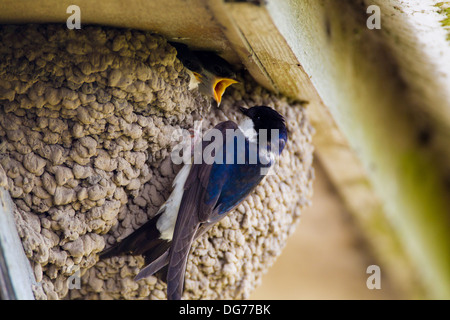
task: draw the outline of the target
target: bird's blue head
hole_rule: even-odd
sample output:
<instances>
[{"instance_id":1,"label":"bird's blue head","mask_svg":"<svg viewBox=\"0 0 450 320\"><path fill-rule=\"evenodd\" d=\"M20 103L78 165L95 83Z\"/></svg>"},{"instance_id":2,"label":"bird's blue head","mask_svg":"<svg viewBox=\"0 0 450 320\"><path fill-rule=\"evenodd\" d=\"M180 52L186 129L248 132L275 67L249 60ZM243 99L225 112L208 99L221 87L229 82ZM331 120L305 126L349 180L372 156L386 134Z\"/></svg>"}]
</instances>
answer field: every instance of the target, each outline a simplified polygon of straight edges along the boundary
<instances>
[{"instance_id":1,"label":"bird's blue head","mask_svg":"<svg viewBox=\"0 0 450 320\"><path fill-rule=\"evenodd\" d=\"M252 120L253 128L256 132L259 143L264 134L269 148L273 150L275 148L271 144L274 142L278 143L278 152L281 153L286 143L287 139L287 130L284 117L272 108L265 106L256 106L248 109L241 107L239 108L242 113ZM272 136L274 132L279 136Z\"/></svg>"}]
</instances>

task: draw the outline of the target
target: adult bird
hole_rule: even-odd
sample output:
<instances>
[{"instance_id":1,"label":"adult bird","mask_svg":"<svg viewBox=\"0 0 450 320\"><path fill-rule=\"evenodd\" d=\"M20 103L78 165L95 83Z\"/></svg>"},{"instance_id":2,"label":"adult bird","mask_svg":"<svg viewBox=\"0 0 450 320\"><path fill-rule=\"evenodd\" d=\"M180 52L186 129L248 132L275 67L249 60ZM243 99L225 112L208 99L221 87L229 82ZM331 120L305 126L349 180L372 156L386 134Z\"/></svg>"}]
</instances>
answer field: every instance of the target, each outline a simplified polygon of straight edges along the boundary
<instances>
[{"instance_id":1,"label":"adult bird","mask_svg":"<svg viewBox=\"0 0 450 320\"><path fill-rule=\"evenodd\" d=\"M239 125L232 121L226 121L219 124L204 134L210 137L201 142L203 160L185 164L174 179L172 193L153 218L123 240L101 253L101 259L121 254L144 255L146 265L134 279L138 280L150 276L166 266L167 295L168 299L181 299L183 291L186 263L192 243L243 201L263 179L270 169L274 166L276 158L282 152L287 140L287 131L283 116L267 106L258 106L247 109L239 108L246 117Z\"/></svg>"},{"instance_id":2,"label":"adult bird","mask_svg":"<svg viewBox=\"0 0 450 320\"><path fill-rule=\"evenodd\" d=\"M184 65L190 75L190 81L189 88L190 90L198 88L200 92L214 99L219 107L225 90L231 85L238 82L234 79L236 76L231 65L225 60L212 51L196 51L189 49L187 45L175 42L169 42L177 51L177 57Z\"/></svg>"}]
</instances>

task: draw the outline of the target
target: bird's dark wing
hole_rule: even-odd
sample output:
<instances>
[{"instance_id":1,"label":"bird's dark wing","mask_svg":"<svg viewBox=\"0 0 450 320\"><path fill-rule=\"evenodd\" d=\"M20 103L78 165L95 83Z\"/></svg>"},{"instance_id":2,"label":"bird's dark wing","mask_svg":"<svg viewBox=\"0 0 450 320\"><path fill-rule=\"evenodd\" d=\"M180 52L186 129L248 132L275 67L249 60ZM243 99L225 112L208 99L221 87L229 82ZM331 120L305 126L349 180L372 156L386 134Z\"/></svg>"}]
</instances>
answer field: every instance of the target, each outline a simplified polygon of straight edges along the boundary
<instances>
[{"instance_id":1,"label":"bird's dark wing","mask_svg":"<svg viewBox=\"0 0 450 320\"><path fill-rule=\"evenodd\" d=\"M211 169L218 164L208 164L204 162L200 164L193 164L190 172L185 184L184 192L177 217L169 255L169 263L167 275L167 293L168 299L181 299L183 291L186 263L191 246L198 229L201 224L207 221L213 210L220 195L220 191L225 179L219 179L211 181L210 177ZM228 121L219 124L214 128L221 131L225 140L225 135L226 129L236 129L237 125L234 122ZM207 190L211 188L217 191L213 197L207 195ZM213 142L203 142L203 150L208 144Z\"/></svg>"}]
</instances>

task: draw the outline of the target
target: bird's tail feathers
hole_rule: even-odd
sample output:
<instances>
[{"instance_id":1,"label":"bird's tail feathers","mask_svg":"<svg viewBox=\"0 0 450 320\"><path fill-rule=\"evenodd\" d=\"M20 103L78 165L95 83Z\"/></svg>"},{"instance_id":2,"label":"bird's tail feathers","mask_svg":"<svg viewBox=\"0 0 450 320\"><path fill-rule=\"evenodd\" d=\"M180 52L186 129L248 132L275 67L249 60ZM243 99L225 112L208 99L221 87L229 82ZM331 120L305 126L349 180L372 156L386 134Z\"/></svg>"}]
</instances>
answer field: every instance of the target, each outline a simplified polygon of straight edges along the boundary
<instances>
[{"instance_id":1,"label":"bird's tail feathers","mask_svg":"<svg viewBox=\"0 0 450 320\"><path fill-rule=\"evenodd\" d=\"M169 261L169 250L166 250L166 251L147 265L147 266L140 270L139 274L133 279L136 281L138 281L149 276L153 275L159 271L167 265Z\"/></svg>"},{"instance_id":2,"label":"bird's tail feathers","mask_svg":"<svg viewBox=\"0 0 450 320\"><path fill-rule=\"evenodd\" d=\"M111 247L106 249L100 253L99 258L103 259L126 254L137 255L143 255L145 258L145 263L150 264L156 260L166 251L167 251L171 242L160 238L160 233L156 226L159 215L157 215L121 241Z\"/></svg>"}]
</instances>

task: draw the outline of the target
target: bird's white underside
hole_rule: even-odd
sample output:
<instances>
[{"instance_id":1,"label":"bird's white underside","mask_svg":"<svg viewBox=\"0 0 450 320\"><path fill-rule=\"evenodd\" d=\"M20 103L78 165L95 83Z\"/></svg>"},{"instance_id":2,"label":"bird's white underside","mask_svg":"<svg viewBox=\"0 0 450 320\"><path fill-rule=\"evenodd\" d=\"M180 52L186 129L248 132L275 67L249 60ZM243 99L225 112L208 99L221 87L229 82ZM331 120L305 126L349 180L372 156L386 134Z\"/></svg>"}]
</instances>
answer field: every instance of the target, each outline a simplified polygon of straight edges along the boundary
<instances>
[{"instance_id":1,"label":"bird's white underside","mask_svg":"<svg viewBox=\"0 0 450 320\"><path fill-rule=\"evenodd\" d=\"M175 178L173 184L173 190L171 194L167 200L160 209L159 212L163 212L161 216L158 220L156 226L160 233L160 238L168 241L172 241L173 234L180 205L182 199L184 186L190 171L191 164L185 164L179 172Z\"/></svg>"}]
</instances>

